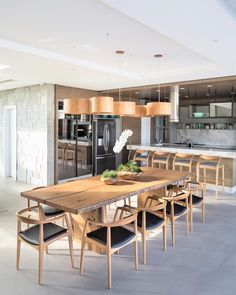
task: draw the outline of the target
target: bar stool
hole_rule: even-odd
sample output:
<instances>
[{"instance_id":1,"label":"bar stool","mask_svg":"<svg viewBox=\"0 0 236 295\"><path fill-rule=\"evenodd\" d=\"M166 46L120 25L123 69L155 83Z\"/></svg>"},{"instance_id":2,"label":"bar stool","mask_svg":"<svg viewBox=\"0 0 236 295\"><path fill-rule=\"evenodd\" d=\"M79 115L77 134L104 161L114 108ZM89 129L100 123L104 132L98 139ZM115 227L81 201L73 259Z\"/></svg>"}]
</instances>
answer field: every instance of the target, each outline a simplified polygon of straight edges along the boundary
<instances>
[{"instance_id":1,"label":"bar stool","mask_svg":"<svg viewBox=\"0 0 236 295\"><path fill-rule=\"evenodd\" d=\"M146 163L146 167L147 166L149 165L148 160L149 162L149 152L145 150L136 150L133 158L133 161L138 162L140 162L141 166L145 166L141 164L144 162Z\"/></svg>"},{"instance_id":2,"label":"bar stool","mask_svg":"<svg viewBox=\"0 0 236 295\"><path fill-rule=\"evenodd\" d=\"M152 167L155 167L157 163L158 168L161 168L163 164L164 165L164 169L168 169L169 165L169 163L170 153L168 152L162 152L154 151L152 155L151 161Z\"/></svg>"},{"instance_id":3,"label":"bar stool","mask_svg":"<svg viewBox=\"0 0 236 295\"><path fill-rule=\"evenodd\" d=\"M195 161L193 155L188 154L176 153L175 154L173 162L173 170L178 170L175 168L179 167L179 170L182 171L183 171L183 167L189 168L188 169L191 174L193 173L193 165L196 165L197 163L196 159ZM193 179L192 178L192 174L191 176L190 174L189 180Z\"/></svg>"},{"instance_id":4,"label":"bar stool","mask_svg":"<svg viewBox=\"0 0 236 295\"><path fill-rule=\"evenodd\" d=\"M64 169L65 159L65 151L67 147L67 143L63 143L59 142L58 145L58 160L61 160L62 161L62 165Z\"/></svg>"},{"instance_id":5,"label":"bar stool","mask_svg":"<svg viewBox=\"0 0 236 295\"><path fill-rule=\"evenodd\" d=\"M206 185L206 183L207 180L213 180L209 178L207 178L207 170L214 171L215 171L215 180L216 192L215 196L217 200L218 196L218 191L219 181L221 182L222 186L222 190L224 193L224 165L221 161L221 157L213 156L208 156L200 155L199 160L197 167L197 182L198 180L199 182L201 169L203 169L203 180ZM220 171L222 176L220 177Z\"/></svg>"},{"instance_id":6,"label":"bar stool","mask_svg":"<svg viewBox=\"0 0 236 295\"><path fill-rule=\"evenodd\" d=\"M76 158L75 160L76 150L76 145L74 144L68 144L66 149L65 152L65 166L67 167L68 162L72 162L73 164L74 166L75 164L75 162ZM78 149L77 152L77 163L81 163L80 164L82 170L82 154L81 150Z\"/></svg>"}]
</instances>

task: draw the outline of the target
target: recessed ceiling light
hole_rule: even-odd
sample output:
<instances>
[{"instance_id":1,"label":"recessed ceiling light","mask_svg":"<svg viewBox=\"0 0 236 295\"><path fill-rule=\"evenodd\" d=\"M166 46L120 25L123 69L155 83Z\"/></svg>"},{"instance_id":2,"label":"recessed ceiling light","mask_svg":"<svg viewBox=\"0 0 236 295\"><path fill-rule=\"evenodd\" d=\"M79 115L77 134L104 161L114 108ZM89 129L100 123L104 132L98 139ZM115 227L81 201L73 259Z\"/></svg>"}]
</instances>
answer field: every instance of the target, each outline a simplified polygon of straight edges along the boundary
<instances>
[{"instance_id":1,"label":"recessed ceiling light","mask_svg":"<svg viewBox=\"0 0 236 295\"><path fill-rule=\"evenodd\" d=\"M211 88L213 86L209 84L209 85L206 86L209 88Z\"/></svg>"},{"instance_id":2,"label":"recessed ceiling light","mask_svg":"<svg viewBox=\"0 0 236 295\"><path fill-rule=\"evenodd\" d=\"M182 87L181 86L180 90L184 90L186 88Z\"/></svg>"},{"instance_id":3,"label":"recessed ceiling light","mask_svg":"<svg viewBox=\"0 0 236 295\"><path fill-rule=\"evenodd\" d=\"M0 64L0 70L3 70L10 67L10 65L6 65Z\"/></svg>"}]
</instances>

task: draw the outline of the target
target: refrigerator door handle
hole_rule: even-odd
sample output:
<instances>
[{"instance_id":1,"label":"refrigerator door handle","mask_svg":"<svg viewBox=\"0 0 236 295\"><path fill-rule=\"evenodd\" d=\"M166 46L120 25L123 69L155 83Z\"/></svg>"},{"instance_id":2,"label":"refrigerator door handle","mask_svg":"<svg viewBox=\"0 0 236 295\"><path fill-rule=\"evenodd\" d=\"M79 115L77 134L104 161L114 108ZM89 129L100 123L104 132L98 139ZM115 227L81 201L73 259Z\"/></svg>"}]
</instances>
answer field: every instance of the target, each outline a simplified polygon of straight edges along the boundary
<instances>
[{"instance_id":1,"label":"refrigerator door handle","mask_svg":"<svg viewBox=\"0 0 236 295\"><path fill-rule=\"evenodd\" d=\"M110 143L110 133L109 126L107 123L107 149L109 149Z\"/></svg>"},{"instance_id":2,"label":"refrigerator door handle","mask_svg":"<svg viewBox=\"0 0 236 295\"><path fill-rule=\"evenodd\" d=\"M103 144L105 152L106 152L106 125L104 125L103 134Z\"/></svg>"},{"instance_id":3,"label":"refrigerator door handle","mask_svg":"<svg viewBox=\"0 0 236 295\"><path fill-rule=\"evenodd\" d=\"M107 154L108 148L108 125L109 124L105 123L104 130L104 136L105 134L104 141L104 149Z\"/></svg>"}]
</instances>

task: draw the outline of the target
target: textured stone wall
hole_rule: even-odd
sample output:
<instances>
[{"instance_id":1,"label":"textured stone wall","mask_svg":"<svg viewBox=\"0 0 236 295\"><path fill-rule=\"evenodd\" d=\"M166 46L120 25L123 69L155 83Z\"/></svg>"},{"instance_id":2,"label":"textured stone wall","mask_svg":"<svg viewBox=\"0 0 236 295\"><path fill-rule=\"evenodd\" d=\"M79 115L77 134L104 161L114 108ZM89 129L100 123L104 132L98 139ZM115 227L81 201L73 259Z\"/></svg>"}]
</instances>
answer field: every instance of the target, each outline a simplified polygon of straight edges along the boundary
<instances>
[{"instance_id":1,"label":"textured stone wall","mask_svg":"<svg viewBox=\"0 0 236 295\"><path fill-rule=\"evenodd\" d=\"M48 185L54 183L54 85L46 84L27 87L4 91L0 91L0 175L3 176L3 167L4 163L3 154L3 136L4 106L16 105L17 114L17 180L20 181L37 185Z\"/></svg>"}]
</instances>

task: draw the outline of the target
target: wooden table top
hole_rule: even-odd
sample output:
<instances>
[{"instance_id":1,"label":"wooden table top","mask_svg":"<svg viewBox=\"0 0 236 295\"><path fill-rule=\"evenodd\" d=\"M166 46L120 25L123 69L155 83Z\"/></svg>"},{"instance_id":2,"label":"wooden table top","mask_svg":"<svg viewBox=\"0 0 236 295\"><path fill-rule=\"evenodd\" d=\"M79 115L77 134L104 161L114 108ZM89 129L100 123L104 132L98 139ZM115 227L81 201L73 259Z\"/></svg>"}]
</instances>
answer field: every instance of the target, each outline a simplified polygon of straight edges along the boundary
<instances>
[{"instance_id":1,"label":"wooden table top","mask_svg":"<svg viewBox=\"0 0 236 295\"><path fill-rule=\"evenodd\" d=\"M56 185L51 186L35 190L26 191L21 193L21 196L37 202L42 203L76 214L93 210L134 195L157 189L162 188L172 183L185 179L190 176L188 172L183 172L156 168L142 167L143 173L135 178L135 180L129 181L124 180L120 181L115 185L105 185L100 180L100 176L97 176Z\"/></svg>"}]
</instances>

